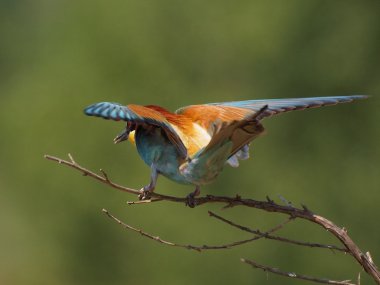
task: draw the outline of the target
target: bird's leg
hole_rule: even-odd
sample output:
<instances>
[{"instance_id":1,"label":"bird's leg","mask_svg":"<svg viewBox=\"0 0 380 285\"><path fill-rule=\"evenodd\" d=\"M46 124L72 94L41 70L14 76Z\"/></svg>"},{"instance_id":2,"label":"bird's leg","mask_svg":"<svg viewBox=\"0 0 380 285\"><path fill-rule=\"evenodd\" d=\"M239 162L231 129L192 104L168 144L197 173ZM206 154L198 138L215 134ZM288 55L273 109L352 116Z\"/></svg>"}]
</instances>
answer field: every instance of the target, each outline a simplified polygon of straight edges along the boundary
<instances>
[{"instance_id":1,"label":"bird's leg","mask_svg":"<svg viewBox=\"0 0 380 285\"><path fill-rule=\"evenodd\" d=\"M187 198L186 205L187 206L191 207L189 208L194 208L196 205L195 197L199 195L200 195L201 191L200 192L200 187L201 186L197 185L194 191L187 195L186 200Z\"/></svg>"},{"instance_id":2,"label":"bird's leg","mask_svg":"<svg viewBox=\"0 0 380 285\"><path fill-rule=\"evenodd\" d=\"M156 185L157 179L159 174L156 167L154 163L152 163L151 166L151 170L150 183L142 188L140 191L140 193L138 196L139 200L147 200L151 198L151 194L154 190Z\"/></svg>"}]
</instances>

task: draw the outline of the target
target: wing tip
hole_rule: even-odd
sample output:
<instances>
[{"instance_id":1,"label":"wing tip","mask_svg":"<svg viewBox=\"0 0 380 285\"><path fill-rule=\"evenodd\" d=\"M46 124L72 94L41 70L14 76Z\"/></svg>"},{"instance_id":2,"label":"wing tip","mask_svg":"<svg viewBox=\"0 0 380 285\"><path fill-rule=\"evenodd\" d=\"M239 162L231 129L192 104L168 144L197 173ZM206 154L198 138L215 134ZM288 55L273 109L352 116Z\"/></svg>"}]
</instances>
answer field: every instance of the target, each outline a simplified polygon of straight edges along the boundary
<instances>
[{"instance_id":1,"label":"wing tip","mask_svg":"<svg viewBox=\"0 0 380 285\"><path fill-rule=\"evenodd\" d=\"M89 116L96 116L97 114L97 110L99 110L105 102L99 102L101 103L96 103L88 106L84 109L84 113Z\"/></svg>"},{"instance_id":2,"label":"wing tip","mask_svg":"<svg viewBox=\"0 0 380 285\"><path fill-rule=\"evenodd\" d=\"M106 119L111 119L117 121L121 120L125 120L127 119L127 115L122 105L118 103L106 102L100 102L87 106L83 111L85 115L99 117Z\"/></svg>"},{"instance_id":3,"label":"wing tip","mask_svg":"<svg viewBox=\"0 0 380 285\"><path fill-rule=\"evenodd\" d=\"M363 94L359 95L354 95L348 96L352 98L352 100L362 100L367 99L371 97L371 95Z\"/></svg>"}]
</instances>

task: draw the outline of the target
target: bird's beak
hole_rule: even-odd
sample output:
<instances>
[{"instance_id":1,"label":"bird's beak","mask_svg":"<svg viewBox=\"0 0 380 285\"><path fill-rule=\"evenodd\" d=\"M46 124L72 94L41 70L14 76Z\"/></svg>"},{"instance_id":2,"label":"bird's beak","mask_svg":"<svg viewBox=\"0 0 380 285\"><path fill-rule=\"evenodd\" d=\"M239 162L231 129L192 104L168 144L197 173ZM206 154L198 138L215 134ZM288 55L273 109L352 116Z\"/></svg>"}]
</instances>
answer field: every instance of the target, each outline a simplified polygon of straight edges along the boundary
<instances>
[{"instance_id":1,"label":"bird's beak","mask_svg":"<svg viewBox=\"0 0 380 285\"><path fill-rule=\"evenodd\" d=\"M125 129L127 130L125 130L114 138L114 140L113 140L115 144L119 143L123 141L128 140L129 136L129 132L130 134L129 130Z\"/></svg>"}]
</instances>

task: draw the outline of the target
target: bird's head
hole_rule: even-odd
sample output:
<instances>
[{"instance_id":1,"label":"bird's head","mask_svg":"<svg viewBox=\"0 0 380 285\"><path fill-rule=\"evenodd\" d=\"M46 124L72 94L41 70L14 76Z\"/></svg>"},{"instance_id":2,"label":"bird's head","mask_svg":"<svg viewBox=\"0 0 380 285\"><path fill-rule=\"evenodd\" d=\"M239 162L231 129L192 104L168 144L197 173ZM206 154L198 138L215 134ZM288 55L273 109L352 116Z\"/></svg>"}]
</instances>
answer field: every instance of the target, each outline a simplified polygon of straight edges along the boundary
<instances>
[{"instance_id":1,"label":"bird's head","mask_svg":"<svg viewBox=\"0 0 380 285\"><path fill-rule=\"evenodd\" d=\"M114 138L114 143L116 144L126 140L128 140L133 144L135 144L135 124L128 122L123 132L118 135Z\"/></svg>"}]
</instances>

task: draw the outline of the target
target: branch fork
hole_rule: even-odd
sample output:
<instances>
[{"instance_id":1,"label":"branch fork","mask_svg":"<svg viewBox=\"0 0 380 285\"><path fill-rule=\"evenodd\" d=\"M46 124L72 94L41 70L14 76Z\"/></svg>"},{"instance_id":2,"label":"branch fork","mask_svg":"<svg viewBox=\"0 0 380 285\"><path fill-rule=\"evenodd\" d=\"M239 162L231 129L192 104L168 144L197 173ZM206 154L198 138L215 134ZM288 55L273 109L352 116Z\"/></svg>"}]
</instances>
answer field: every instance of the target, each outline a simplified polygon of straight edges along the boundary
<instances>
[{"instance_id":1,"label":"branch fork","mask_svg":"<svg viewBox=\"0 0 380 285\"><path fill-rule=\"evenodd\" d=\"M223 208L229 208L237 206L242 206L259 209L268 212L274 212L287 215L288 219L272 228L264 232L256 229L252 229L238 224L209 211L209 216L240 230L253 234L252 238L221 245L204 245L200 246L180 244L164 240L157 236L152 235L142 230L126 224L103 208L103 213L126 229L139 233L143 236L165 245L193 250L200 252L206 250L228 249L237 246L252 242L264 238L300 246L329 249L335 251L346 253L353 257L364 270L368 274L372 277L375 282L380 285L380 273L369 252L363 253L351 238L345 228L340 228L331 221L310 211L305 205L301 205L302 208L298 208L281 196L280 199L285 205L278 204L273 200L267 197L266 201L261 201L250 199L245 199L238 195L231 197L207 195L203 197L196 197L194 200L198 206L209 203L218 203L225 204ZM342 246L321 244L294 240L272 234L282 229L286 224L298 218L309 221L323 228L329 232L340 242ZM46 159L50 160L77 170L84 176L90 177L115 189L135 195L140 195L140 190L126 187L112 181L104 170L100 169L100 175L82 166L76 162L71 154L68 154L69 160L65 160L51 155L45 155ZM241 259L242 262L271 273L288 277L326 284L355 285L349 280L339 281L322 278L312 277L291 272L282 271L276 268L262 265L252 260L245 259ZM165 201L185 203L187 199L185 198L165 195L153 192L150 200L134 201L126 202L130 205L145 204ZM360 284L360 273L358 279L358 284Z\"/></svg>"}]
</instances>

